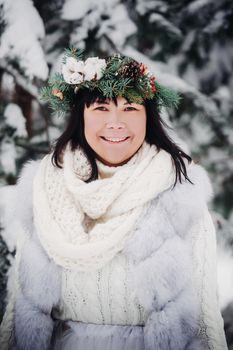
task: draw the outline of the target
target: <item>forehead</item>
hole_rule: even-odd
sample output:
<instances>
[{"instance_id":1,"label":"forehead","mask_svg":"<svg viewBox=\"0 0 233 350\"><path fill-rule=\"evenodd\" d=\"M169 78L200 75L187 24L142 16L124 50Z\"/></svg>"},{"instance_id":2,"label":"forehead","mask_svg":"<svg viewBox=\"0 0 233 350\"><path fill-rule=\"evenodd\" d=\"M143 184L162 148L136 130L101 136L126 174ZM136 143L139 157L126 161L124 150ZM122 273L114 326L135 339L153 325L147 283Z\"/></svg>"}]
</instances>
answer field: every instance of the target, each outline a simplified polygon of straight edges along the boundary
<instances>
[{"instance_id":1,"label":"forehead","mask_svg":"<svg viewBox=\"0 0 233 350\"><path fill-rule=\"evenodd\" d=\"M126 101L128 100L116 101L116 102L113 100L110 99L106 100L102 100L102 101L100 100L94 101L93 104L98 104L96 105L103 104L109 105L112 104L118 105L121 104L128 104L130 103Z\"/></svg>"},{"instance_id":2,"label":"forehead","mask_svg":"<svg viewBox=\"0 0 233 350\"><path fill-rule=\"evenodd\" d=\"M120 96L112 99L103 97L99 98L99 97L94 100L91 104L97 105L101 104L110 105L110 104L121 105L133 104L137 105L137 103L131 102L126 99L126 98Z\"/></svg>"}]
</instances>

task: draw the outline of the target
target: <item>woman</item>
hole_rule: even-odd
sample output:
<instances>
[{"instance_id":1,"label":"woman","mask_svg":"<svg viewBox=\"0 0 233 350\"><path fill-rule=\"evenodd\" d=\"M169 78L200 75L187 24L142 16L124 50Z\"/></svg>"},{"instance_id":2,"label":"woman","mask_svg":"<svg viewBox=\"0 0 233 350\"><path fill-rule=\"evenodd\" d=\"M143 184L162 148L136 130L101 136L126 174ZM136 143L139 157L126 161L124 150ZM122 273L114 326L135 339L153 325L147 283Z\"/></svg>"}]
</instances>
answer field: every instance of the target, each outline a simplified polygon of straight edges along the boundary
<instances>
[{"instance_id":1,"label":"woman","mask_svg":"<svg viewBox=\"0 0 233 350\"><path fill-rule=\"evenodd\" d=\"M21 229L26 234L20 236L14 269L16 282L8 303L1 330L2 346L7 349L27 350L31 349L102 350L118 349L175 350L227 349L223 328L223 322L218 304L216 272L216 240L214 227L206 204L213 194L208 176L202 167L193 163L191 158L169 138L165 130L166 125L159 116L160 107L176 105L178 98L176 94L160 85L144 64L119 55L114 55L105 60L90 58L84 61L79 53L74 50L68 52L62 68L62 75L58 75L43 92L54 109L64 112L71 108L70 116L65 130L57 141L53 150L40 161L30 163L25 166L18 183L18 198L17 219Z\"/></svg>"}]
</instances>

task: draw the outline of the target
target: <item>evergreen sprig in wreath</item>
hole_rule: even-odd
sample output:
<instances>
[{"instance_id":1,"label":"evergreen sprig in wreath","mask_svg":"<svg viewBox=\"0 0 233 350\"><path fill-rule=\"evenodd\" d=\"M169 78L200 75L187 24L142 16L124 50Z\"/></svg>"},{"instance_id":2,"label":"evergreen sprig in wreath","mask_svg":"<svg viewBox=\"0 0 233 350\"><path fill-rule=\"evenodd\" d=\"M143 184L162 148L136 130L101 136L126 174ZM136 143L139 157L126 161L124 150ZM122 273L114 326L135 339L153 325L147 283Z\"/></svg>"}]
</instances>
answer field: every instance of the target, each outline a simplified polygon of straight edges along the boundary
<instances>
[{"instance_id":1,"label":"evergreen sprig in wreath","mask_svg":"<svg viewBox=\"0 0 233 350\"><path fill-rule=\"evenodd\" d=\"M62 73L57 73L49 79L48 86L42 88L40 95L42 100L47 101L52 109L60 114L64 114L70 111L72 106L74 97L78 90L83 88L87 88L91 90L98 89L105 97L110 98L114 96L122 96L132 103L137 103L141 104L146 99L156 99L158 107L177 107L179 102L180 97L178 93L173 90L163 86L158 83L154 75L150 72L145 64L139 63L133 59L122 55L118 53L111 56L106 59L100 59L97 57L90 57L84 60L83 50L79 50L72 48L65 50L62 66Z\"/></svg>"}]
</instances>

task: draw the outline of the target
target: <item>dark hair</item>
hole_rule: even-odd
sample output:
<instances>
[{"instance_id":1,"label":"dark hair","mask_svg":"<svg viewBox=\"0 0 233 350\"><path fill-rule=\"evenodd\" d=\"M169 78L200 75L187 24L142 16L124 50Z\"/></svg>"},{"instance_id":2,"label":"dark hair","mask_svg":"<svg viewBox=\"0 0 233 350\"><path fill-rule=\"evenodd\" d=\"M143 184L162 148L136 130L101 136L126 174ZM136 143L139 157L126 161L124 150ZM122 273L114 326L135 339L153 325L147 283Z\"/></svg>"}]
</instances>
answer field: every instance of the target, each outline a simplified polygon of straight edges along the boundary
<instances>
[{"instance_id":1,"label":"dark hair","mask_svg":"<svg viewBox=\"0 0 233 350\"><path fill-rule=\"evenodd\" d=\"M71 149L75 150L77 146L80 146L89 160L92 168L92 172L89 178L86 182L90 182L98 178L98 170L96 162L96 155L94 151L87 142L84 133L84 109L85 105L88 107L96 101L102 102L107 99L97 90L90 91L86 89L82 89L75 95L69 119L68 119L65 131L61 135L55 142L52 158L53 164L62 169L62 154L66 145L70 140L71 144ZM182 182L182 174L189 182L193 184L191 180L188 178L185 164L183 158L187 159L189 164L193 159L188 155L170 138L165 129L166 128L173 129L167 125L161 117L155 100L145 100L144 104L146 111L147 118L146 127L146 134L145 139L149 144L153 144L157 146L158 150L163 149L171 154L176 171L176 175L173 188L175 187L178 177L181 184ZM113 101L117 106L117 101L116 97L113 97Z\"/></svg>"}]
</instances>

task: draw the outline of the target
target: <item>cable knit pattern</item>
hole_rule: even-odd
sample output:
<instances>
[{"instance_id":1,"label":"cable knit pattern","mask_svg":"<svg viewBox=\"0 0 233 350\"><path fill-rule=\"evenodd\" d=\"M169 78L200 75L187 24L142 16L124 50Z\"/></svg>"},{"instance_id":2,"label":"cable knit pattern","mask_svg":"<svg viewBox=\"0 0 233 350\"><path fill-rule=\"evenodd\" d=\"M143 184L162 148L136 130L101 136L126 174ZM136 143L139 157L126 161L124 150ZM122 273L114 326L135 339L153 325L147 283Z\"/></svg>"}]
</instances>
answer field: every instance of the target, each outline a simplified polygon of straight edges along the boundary
<instances>
[{"instance_id":1,"label":"cable knit pattern","mask_svg":"<svg viewBox=\"0 0 233 350\"><path fill-rule=\"evenodd\" d=\"M143 217L151 199L161 192L171 187L174 182L175 174L173 163L170 154L163 150L158 151L156 146L144 142L141 148L131 159L109 178L99 179L86 184L83 180L90 169L83 166L85 155L78 149L72 152L69 145L65 152L63 170L53 166L49 155L42 160L34 181L33 202L35 224L41 244L48 254L59 265L68 269L85 270L96 269L103 266L122 250L124 240L136 224ZM83 224L86 215L93 220L93 226L87 233ZM79 161L81 157L81 165L79 170Z\"/></svg>"},{"instance_id":2,"label":"cable knit pattern","mask_svg":"<svg viewBox=\"0 0 233 350\"><path fill-rule=\"evenodd\" d=\"M122 325L144 325L148 315L138 301L135 292L135 283L133 279L132 269L133 265L129 258L120 253L109 262L103 268L89 272L83 272L63 269L61 301L58 310L54 310L54 317L58 319L78 321L97 324Z\"/></svg>"},{"instance_id":3,"label":"cable knit pattern","mask_svg":"<svg viewBox=\"0 0 233 350\"><path fill-rule=\"evenodd\" d=\"M222 350L227 349L227 345L224 332L224 324L219 305L218 300L217 271L216 234L214 225L210 214L206 206L202 220L198 222L190 228L190 231L187 238L190 240L190 245L192 250L193 272L193 278L201 305L201 309L199 333L205 345L207 350Z\"/></svg>"}]
</instances>

